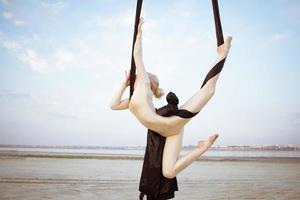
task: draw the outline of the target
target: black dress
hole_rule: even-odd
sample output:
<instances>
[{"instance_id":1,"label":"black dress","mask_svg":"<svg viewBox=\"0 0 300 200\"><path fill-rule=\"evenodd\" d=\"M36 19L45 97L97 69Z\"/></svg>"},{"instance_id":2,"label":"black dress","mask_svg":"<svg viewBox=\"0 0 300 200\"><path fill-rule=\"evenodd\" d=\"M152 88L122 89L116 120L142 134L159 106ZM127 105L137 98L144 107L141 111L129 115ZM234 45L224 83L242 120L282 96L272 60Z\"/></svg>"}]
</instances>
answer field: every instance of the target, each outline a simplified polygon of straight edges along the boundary
<instances>
[{"instance_id":1,"label":"black dress","mask_svg":"<svg viewBox=\"0 0 300 200\"><path fill-rule=\"evenodd\" d=\"M164 200L174 198L174 192L179 190L178 189L177 181L176 177L171 179L165 178L162 173L162 162L164 146L166 138L160 135L156 132L152 130L148 129L146 151L145 149L144 161L140 181L139 187L140 195L140 200L142 200L145 195L147 196L147 200ZM156 109L156 113L162 116L166 117L174 115L184 118L190 118L194 117L198 113L193 113L183 109L178 110L178 105L179 101L177 97L173 92L169 92L166 98L168 103L167 105L160 108Z\"/></svg>"}]
</instances>

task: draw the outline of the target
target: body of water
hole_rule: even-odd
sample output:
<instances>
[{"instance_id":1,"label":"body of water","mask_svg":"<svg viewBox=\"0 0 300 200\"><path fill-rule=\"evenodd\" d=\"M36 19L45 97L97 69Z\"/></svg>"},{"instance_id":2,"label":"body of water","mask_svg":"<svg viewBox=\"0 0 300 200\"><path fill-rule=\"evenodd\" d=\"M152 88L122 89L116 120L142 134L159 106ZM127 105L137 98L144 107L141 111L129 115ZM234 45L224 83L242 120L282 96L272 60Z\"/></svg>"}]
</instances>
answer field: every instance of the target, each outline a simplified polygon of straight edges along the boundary
<instances>
[{"instance_id":1,"label":"body of water","mask_svg":"<svg viewBox=\"0 0 300 200\"><path fill-rule=\"evenodd\" d=\"M37 147L35 148L29 147L31 148L17 147L0 147L0 151L8 151L27 152L31 152L54 153L67 153L90 154L94 154L117 155L121 155L144 156L144 149L131 149L109 148L41 148ZM278 150L274 151L266 150L262 151L254 150L249 151L245 150L246 151L228 150L209 150L203 155L209 157L285 157L294 158L292 157L299 158L300 156L300 151L280 151ZM182 150L181 155L188 153L188 150Z\"/></svg>"},{"instance_id":2,"label":"body of water","mask_svg":"<svg viewBox=\"0 0 300 200\"><path fill-rule=\"evenodd\" d=\"M0 200L38 200L42 199L65 200L131 200L138 199L139 193L138 189L140 176L142 167L142 160L116 160L49 158L15 157L0 157ZM175 194L175 200L247 200L251 199L268 200L300 200L300 162L292 159L288 159L284 162L271 161L273 162L231 161L198 161L193 163L186 169L180 173L177 177L179 189Z\"/></svg>"}]
</instances>

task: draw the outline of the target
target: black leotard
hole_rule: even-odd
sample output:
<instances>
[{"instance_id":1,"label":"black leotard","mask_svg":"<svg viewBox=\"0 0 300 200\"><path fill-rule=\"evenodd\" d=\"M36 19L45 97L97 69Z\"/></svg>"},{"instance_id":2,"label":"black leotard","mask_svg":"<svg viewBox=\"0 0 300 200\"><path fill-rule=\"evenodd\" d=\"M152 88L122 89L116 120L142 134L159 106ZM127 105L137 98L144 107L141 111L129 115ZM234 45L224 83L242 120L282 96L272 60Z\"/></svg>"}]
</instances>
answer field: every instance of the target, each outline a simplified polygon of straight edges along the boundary
<instances>
[{"instance_id":1,"label":"black leotard","mask_svg":"<svg viewBox=\"0 0 300 200\"><path fill-rule=\"evenodd\" d=\"M178 189L177 181L176 177L171 179L165 178L162 173L162 162L164 146L166 138L160 135L156 132L152 130L148 129L147 140L147 144L145 152L142 173L141 175L139 188L140 192L140 199L143 199L143 196L146 195L148 200L163 200L167 199L174 198L174 192L179 190ZM187 110L182 109L178 109L178 105L179 101L177 97L173 92L169 92L166 98L168 103L167 105L160 108L156 109L156 113L162 116L166 117L174 115L184 118L190 118L194 117L198 113L193 113Z\"/></svg>"}]
</instances>

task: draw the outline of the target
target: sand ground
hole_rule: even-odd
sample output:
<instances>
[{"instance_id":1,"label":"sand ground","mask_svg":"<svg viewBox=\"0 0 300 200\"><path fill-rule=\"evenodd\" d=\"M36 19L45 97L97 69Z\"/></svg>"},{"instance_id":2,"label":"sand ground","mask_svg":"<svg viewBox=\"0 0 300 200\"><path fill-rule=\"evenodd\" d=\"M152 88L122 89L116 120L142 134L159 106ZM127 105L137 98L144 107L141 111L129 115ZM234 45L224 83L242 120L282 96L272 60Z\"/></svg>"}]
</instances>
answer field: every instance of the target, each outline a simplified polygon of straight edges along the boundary
<instances>
[{"instance_id":1,"label":"sand ground","mask_svg":"<svg viewBox=\"0 0 300 200\"><path fill-rule=\"evenodd\" d=\"M0 200L31 200L44 199L75 200L79 199L98 200L129 200L138 199L138 186L142 164L142 160L79 159L57 158L17 157L6 157L0 156ZM265 162L251 161L208 161L204 160L195 162L178 176L179 190L175 195L175 199L182 200L196 200L200 199L204 200L249 199L277 199L300 200L300 161L279 161L277 160Z\"/></svg>"}]
</instances>

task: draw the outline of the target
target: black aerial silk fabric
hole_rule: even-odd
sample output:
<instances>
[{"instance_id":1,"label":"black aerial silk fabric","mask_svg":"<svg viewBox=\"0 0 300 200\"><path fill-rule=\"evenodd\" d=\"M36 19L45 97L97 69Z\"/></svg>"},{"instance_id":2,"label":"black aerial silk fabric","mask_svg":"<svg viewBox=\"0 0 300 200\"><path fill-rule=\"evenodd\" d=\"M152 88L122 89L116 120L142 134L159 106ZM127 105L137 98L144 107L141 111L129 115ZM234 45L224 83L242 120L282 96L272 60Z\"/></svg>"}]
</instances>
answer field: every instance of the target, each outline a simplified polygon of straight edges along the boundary
<instances>
[{"instance_id":1,"label":"black aerial silk fabric","mask_svg":"<svg viewBox=\"0 0 300 200\"><path fill-rule=\"evenodd\" d=\"M178 189L177 181L176 177L171 179L165 178L162 173L162 160L164 147L166 138L160 135L156 132L152 130L148 129L147 140L147 144L144 157L144 161L141 175L139 187L140 192L140 200L146 195L148 200L162 200L174 198L174 194ZM177 97L173 92L169 92L166 97L168 104L158 109L156 109L156 113L162 116L166 117L174 115L184 118L190 118L194 117L198 113L193 113L187 110L182 109L178 109L178 105L179 101Z\"/></svg>"},{"instance_id":2,"label":"black aerial silk fabric","mask_svg":"<svg viewBox=\"0 0 300 200\"><path fill-rule=\"evenodd\" d=\"M132 94L133 96L134 88L134 84L136 77L136 66L134 58L134 47L137 36L138 30L138 26L141 13L143 2L143 0L137 0L136 8L135 21L134 30L132 46L131 59L130 77L130 83L129 98L131 99Z\"/></svg>"},{"instance_id":3,"label":"black aerial silk fabric","mask_svg":"<svg viewBox=\"0 0 300 200\"><path fill-rule=\"evenodd\" d=\"M214 17L215 26L215 30L217 42L217 46L219 46L223 44L224 43L224 39L223 34L221 22L219 8L218 4L218 0L212 0L213 13ZM222 71L222 69L226 60L226 58L225 58L222 60L213 67L209 72L205 78L205 79L201 87L202 88L206 84L208 80L212 78Z\"/></svg>"},{"instance_id":4,"label":"black aerial silk fabric","mask_svg":"<svg viewBox=\"0 0 300 200\"><path fill-rule=\"evenodd\" d=\"M136 70L136 67L133 54L134 50L134 46L136 39L138 31L138 26L142 7L143 1L144 0L137 0L136 11L135 18L135 22L133 38L132 47L131 59L130 80L130 99L134 91L134 84L136 76L135 74ZM217 42L217 46L223 45L224 41L222 26L220 16L219 8L218 4L218 0L212 0L213 14L214 18L215 30ZM216 65L210 72L205 79L201 87L202 88L206 83L206 82L221 71L225 62L225 59L224 59Z\"/></svg>"},{"instance_id":5,"label":"black aerial silk fabric","mask_svg":"<svg viewBox=\"0 0 300 200\"><path fill-rule=\"evenodd\" d=\"M217 46L219 46L223 44L224 42L224 40L222 28L220 15L218 3L218 0L212 0L213 14L214 15L215 29L217 42Z\"/></svg>"}]
</instances>

